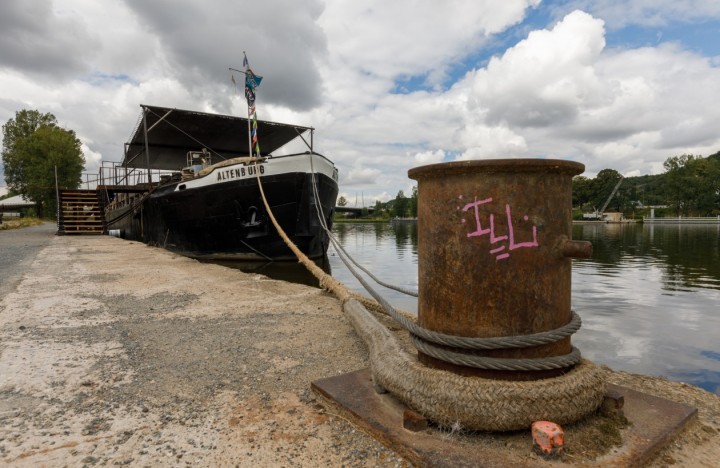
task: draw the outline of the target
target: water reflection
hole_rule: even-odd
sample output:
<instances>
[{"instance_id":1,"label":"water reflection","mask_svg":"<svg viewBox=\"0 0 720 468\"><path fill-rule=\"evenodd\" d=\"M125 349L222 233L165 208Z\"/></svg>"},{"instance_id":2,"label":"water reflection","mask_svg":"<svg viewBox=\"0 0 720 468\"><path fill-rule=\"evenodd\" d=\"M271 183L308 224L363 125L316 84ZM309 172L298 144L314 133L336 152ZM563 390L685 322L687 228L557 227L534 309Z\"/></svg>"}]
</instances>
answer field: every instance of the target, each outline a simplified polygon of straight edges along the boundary
<instances>
[{"instance_id":1,"label":"water reflection","mask_svg":"<svg viewBox=\"0 0 720 468\"><path fill-rule=\"evenodd\" d=\"M401 255L409 251L412 255L417 255L418 238L417 223L413 221L397 220L393 220L390 224L394 233L396 247Z\"/></svg>"},{"instance_id":2,"label":"water reflection","mask_svg":"<svg viewBox=\"0 0 720 468\"><path fill-rule=\"evenodd\" d=\"M574 339L586 357L620 370L664 376L676 380L687 381L720 394L720 362L715 357L720 354L720 345L715 335L720 326L720 316L717 305L720 301L720 226L676 225L672 226L628 225L575 225L573 229L573 238L592 241L594 248L593 258L585 260L574 260L572 306L583 316L583 326Z\"/></svg>"},{"instance_id":3,"label":"water reflection","mask_svg":"<svg viewBox=\"0 0 720 468\"><path fill-rule=\"evenodd\" d=\"M670 225L666 226L625 224L601 224L599 225L573 225L573 238L592 241L595 253L591 261L602 274L610 274L614 271L630 265L642 269L658 266L662 271L662 281L667 293L678 290L689 291L696 287L703 288L720 289L720 225Z\"/></svg>"},{"instance_id":4,"label":"water reflection","mask_svg":"<svg viewBox=\"0 0 720 468\"><path fill-rule=\"evenodd\" d=\"M417 267L417 247L418 243L417 222L394 222L390 223L338 223L333 227L333 231L345 250L362 265L384 281L404 288L416 290L418 286ZM360 282L351 274L331 247L329 251L329 257L334 276L353 290L366 294ZM417 310L417 299L380 286L373 286L395 307L413 312Z\"/></svg>"},{"instance_id":5,"label":"water reflection","mask_svg":"<svg viewBox=\"0 0 720 468\"><path fill-rule=\"evenodd\" d=\"M417 255L418 238L417 223L413 221L394 221L389 223L338 223L333 226L333 233L346 250L352 247L349 245L358 246L367 246L370 238L373 238L377 247L386 247L389 240L394 240L395 251L399 257L403 257L407 253Z\"/></svg>"}]
</instances>

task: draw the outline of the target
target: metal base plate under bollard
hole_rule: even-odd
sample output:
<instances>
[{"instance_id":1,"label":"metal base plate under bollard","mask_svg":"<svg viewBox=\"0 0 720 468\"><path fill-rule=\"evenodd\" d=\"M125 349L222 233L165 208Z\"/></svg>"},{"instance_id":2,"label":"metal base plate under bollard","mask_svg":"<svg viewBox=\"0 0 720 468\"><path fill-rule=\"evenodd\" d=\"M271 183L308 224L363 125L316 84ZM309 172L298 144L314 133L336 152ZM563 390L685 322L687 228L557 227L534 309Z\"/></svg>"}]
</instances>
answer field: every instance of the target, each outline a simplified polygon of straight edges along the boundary
<instances>
[{"instance_id":1,"label":"metal base plate under bollard","mask_svg":"<svg viewBox=\"0 0 720 468\"><path fill-rule=\"evenodd\" d=\"M311 387L321 403L412 463L419 466L477 467L536 466L539 460L532 452L532 442L528 432L521 431L504 433L457 433L455 428L431 428L414 431L402 427L408 408L388 393L380 393L375 389L369 368L357 371L312 382ZM573 454L581 454L584 447L573 447L573 424L565 427L568 452L564 461L575 464L606 466L635 466L647 462L656 452L669 443L680 430L697 416L697 408L656 397L616 385L608 385L608 392L624 399L623 412L630 424L621 431L622 445L590 459L577 459ZM584 426L592 426L593 420L589 419Z\"/></svg>"}]
</instances>

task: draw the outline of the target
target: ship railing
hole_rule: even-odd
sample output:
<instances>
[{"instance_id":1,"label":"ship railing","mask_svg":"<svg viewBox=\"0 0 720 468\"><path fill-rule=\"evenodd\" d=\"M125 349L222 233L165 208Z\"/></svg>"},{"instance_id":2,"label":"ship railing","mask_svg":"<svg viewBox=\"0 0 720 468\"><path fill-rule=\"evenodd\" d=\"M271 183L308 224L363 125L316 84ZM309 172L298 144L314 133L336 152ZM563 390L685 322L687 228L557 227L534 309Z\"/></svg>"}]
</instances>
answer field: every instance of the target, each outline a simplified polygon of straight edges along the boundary
<instances>
[{"instance_id":1,"label":"ship railing","mask_svg":"<svg viewBox=\"0 0 720 468\"><path fill-rule=\"evenodd\" d=\"M159 183L161 176L165 176L172 173L172 171L156 170L150 170L139 168L129 168L114 162L103 162L97 174L86 173L82 173L80 186L77 188L88 190L95 190L100 186L139 186L151 184L155 185Z\"/></svg>"},{"instance_id":2,"label":"ship railing","mask_svg":"<svg viewBox=\"0 0 720 468\"><path fill-rule=\"evenodd\" d=\"M103 162L99 172L99 184L107 186L135 186L147 184L157 184L160 180L161 176L169 173L169 171L157 170L150 170L142 168L130 168L115 162Z\"/></svg>"},{"instance_id":3,"label":"ship railing","mask_svg":"<svg viewBox=\"0 0 720 468\"><path fill-rule=\"evenodd\" d=\"M89 190L95 190L98 185L98 174L81 173L81 182L78 189Z\"/></svg>"}]
</instances>

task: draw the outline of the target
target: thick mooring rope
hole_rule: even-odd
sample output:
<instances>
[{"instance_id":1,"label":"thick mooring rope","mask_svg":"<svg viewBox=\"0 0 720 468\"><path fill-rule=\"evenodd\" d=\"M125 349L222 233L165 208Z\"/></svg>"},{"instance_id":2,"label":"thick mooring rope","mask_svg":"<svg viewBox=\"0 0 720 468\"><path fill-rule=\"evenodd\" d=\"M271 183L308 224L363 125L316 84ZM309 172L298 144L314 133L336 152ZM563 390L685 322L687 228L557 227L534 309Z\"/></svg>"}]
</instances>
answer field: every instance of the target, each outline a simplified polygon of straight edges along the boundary
<instances>
[{"instance_id":1,"label":"thick mooring rope","mask_svg":"<svg viewBox=\"0 0 720 468\"><path fill-rule=\"evenodd\" d=\"M258 170L256 172L259 189L267 212L279 235L307 269L320 281L320 285L331 292L343 302L343 309L369 350L371 371L376 384L387 389L402 402L439 424L450 426L460 425L463 429L490 431L502 431L528 428L534 421L547 419L562 424L577 421L594 411L600 404L605 392L604 372L590 361L582 360L569 372L558 377L528 382L505 381L462 376L449 372L424 366L402 348L397 340L354 296L343 284L325 273L292 242L276 220L265 196ZM402 320L414 323L411 317L395 312Z\"/></svg>"},{"instance_id":2,"label":"thick mooring rope","mask_svg":"<svg viewBox=\"0 0 720 468\"><path fill-rule=\"evenodd\" d=\"M458 425L463 429L487 431L502 431L526 429L536 420L549 420L562 425L577 421L592 413L601 404L605 391L605 375L602 369L589 361L583 360L565 375L538 381L508 381L462 376L453 373L424 366L401 346L395 336L356 300L349 300L344 303L343 309L369 350L371 371L376 384L384 388L405 404L436 423L449 427Z\"/></svg>"}]
</instances>

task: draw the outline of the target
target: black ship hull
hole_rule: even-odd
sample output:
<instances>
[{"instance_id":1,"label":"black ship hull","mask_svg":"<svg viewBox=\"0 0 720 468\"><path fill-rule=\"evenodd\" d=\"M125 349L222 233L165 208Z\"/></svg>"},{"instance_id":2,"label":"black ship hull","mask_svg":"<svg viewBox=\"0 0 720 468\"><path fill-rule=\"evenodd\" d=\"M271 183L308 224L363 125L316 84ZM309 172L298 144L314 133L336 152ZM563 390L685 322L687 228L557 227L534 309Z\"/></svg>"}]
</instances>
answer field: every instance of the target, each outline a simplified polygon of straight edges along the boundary
<instances>
[{"instance_id":1,"label":"black ship hull","mask_svg":"<svg viewBox=\"0 0 720 468\"><path fill-rule=\"evenodd\" d=\"M305 154L288 157L271 158L258 165L239 164L215 169L202 177L188 181L177 181L160 186L150 193L136 199L135 203L109 210L106 216L109 231L124 238L140 241L196 258L244 260L294 260L295 256L278 234L268 215L259 190L256 171L260 172L262 187L273 215L290 239L310 258L321 258L327 251L329 240L320 220L321 212L326 226L331 227L334 207L338 192L337 171L331 163L321 156ZM309 170L313 162L316 167L314 173Z\"/></svg>"}]
</instances>

